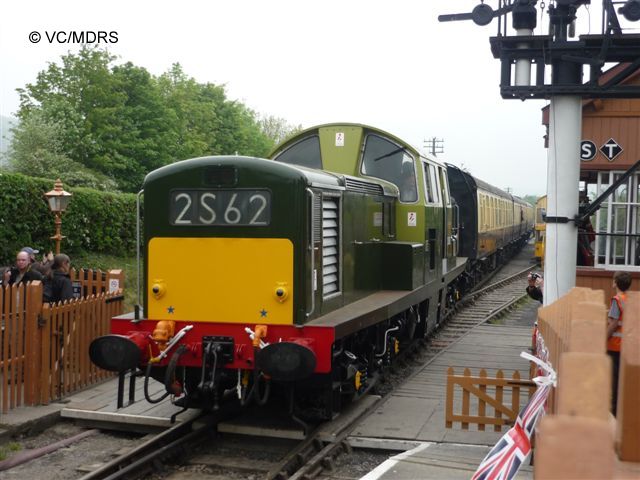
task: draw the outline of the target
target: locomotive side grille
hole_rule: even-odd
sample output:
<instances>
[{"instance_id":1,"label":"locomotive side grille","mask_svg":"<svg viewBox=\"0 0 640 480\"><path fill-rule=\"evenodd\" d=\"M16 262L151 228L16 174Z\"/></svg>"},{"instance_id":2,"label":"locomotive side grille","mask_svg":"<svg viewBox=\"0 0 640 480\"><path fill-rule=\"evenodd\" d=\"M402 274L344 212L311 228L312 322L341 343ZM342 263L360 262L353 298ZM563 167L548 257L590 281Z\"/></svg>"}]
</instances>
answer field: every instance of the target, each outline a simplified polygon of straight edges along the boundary
<instances>
[{"instance_id":1,"label":"locomotive side grille","mask_svg":"<svg viewBox=\"0 0 640 480\"><path fill-rule=\"evenodd\" d=\"M362 193L376 195L383 195L383 191L382 186L377 184L361 180L350 178L345 178L345 186L348 191L352 191Z\"/></svg>"},{"instance_id":2,"label":"locomotive side grille","mask_svg":"<svg viewBox=\"0 0 640 480\"><path fill-rule=\"evenodd\" d=\"M314 222L312 227L313 229L313 237L316 244L321 243L322 239L322 200L320 195L316 194L313 197L313 206L312 204L313 212L313 216Z\"/></svg>"},{"instance_id":3,"label":"locomotive side grille","mask_svg":"<svg viewBox=\"0 0 640 480\"><path fill-rule=\"evenodd\" d=\"M339 235L340 231L339 206L339 197L332 197L324 196L322 200L322 252L323 296L326 297L339 293L340 288Z\"/></svg>"}]
</instances>

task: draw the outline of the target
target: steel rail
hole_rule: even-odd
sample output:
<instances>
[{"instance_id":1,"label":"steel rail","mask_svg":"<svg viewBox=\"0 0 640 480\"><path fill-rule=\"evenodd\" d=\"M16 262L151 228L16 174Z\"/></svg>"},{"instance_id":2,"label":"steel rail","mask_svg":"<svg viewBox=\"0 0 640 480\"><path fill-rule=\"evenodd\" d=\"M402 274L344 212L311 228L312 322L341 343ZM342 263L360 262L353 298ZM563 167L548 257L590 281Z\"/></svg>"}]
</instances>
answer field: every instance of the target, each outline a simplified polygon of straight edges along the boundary
<instances>
[{"instance_id":1,"label":"steel rail","mask_svg":"<svg viewBox=\"0 0 640 480\"><path fill-rule=\"evenodd\" d=\"M84 476L79 480L113 480L123 478L129 479L136 478L136 472L140 472L144 467L159 458L168 456L173 451L191 440L205 435L211 431L211 427L219 420L212 415L202 415L174 426L151 438L129 452L116 458L94 471Z\"/></svg>"},{"instance_id":2,"label":"steel rail","mask_svg":"<svg viewBox=\"0 0 640 480\"><path fill-rule=\"evenodd\" d=\"M523 275L536 268L535 264L520 271L494 283L487 286L479 290L471 292L466 298L469 296L473 298L499 287Z\"/></svg>"}]
</instances>

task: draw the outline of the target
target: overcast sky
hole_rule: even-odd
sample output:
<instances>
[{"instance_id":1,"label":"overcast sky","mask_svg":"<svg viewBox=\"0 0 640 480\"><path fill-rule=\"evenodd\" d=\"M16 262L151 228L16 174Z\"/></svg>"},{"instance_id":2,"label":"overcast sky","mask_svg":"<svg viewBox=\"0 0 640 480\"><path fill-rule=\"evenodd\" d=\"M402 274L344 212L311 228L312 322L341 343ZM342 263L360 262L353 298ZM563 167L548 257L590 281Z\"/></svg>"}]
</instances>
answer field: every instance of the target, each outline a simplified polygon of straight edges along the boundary
<instances>
[{"instance_id":1,"label":"overcast sky","mask_svg":"<svg viewBox=\"0 0 640 480\"><path fill-rule=\"evenodd\" d=\"M489 37L496 34L497 22L481 28L471 22L437 23L438 14L470 11L479 1L455 0L315 0L262 0L158 1L114 0L103 2L57 0L45 1L4 2L0 24L0 114L13 116L19 105L15 89L35 80L37 73L66 53L78 51L79 45L51 42L46 38L59 31L98 31L117 32L117 43L107 44L109 51L119 56L118 62L130 61L159 76L177 61L196 81L225 84L228 96L263 114L277 116L304 127L327 122L358 122L380 127L421 148L428 137L444 138L444 153L437 158L465 167L482 180L522 195L546 193L546 150L543 146L544 128L541 123L542 100L514 101L501 99L499 92L499 62L490 54ZM591 8L591 33L597 33L601 20L596 0ZM589 18L582 14L577 33L588 32ZM35 31L41 35L40 43L30 43L29 34ZM497 9L497 0L485 2ZM535 33L544 34L540 26Z\"/></svg>"}]
</instances>

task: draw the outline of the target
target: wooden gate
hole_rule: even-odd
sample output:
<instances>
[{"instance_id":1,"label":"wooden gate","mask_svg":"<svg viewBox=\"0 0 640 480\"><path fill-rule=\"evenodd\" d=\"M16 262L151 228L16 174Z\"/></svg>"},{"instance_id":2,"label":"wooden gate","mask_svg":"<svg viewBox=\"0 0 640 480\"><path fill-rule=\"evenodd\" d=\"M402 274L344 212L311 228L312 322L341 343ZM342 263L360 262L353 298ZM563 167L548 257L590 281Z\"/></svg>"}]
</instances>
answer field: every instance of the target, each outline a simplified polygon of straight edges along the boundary
<instances>
[{"instance_id":1,"label":"wooden gate","mask_svg":"<svg viewBox=\"0 0 640 480\"><path fill-rule=\"evenodd\" d=\"M40 402L44 404L89 386L113 375L112 373L100 369L90 361L88 353L90 344L92 340L109 332L111 318L122 313L122 295L118 293L103 293L86 297L55 305L43 304L39 331L42 337L41 343L40 390Z\"/></svg>"},{"instance_id":2,"label":"wooden gate","mask_svg":"<svg viewBox=\"0 0 640 480\"><path fill-rule=\"evenodd\" d=\"M468 430L470 424L477 424L480 431L485 431L485 425L493 425L494 431L500 432L503 426L512 426L520 410L522 400L527 401L529 397L535 390L535 384L529 380L521 380L519 371L515 371L510 379L504 377L503 370L498 370L495 377L488 377L486 370L481 369L478 376L472 376L468 367L464 369L463 375L456 375L453 368L449 367L447 373L446 408L445 412L446 428L452 428L454 422L459 422L463 430ZM456 395L461 395L461 403L455 401ZM454 407L460 406L459 413L454 413Z\"/></svg>"}]
</instances>

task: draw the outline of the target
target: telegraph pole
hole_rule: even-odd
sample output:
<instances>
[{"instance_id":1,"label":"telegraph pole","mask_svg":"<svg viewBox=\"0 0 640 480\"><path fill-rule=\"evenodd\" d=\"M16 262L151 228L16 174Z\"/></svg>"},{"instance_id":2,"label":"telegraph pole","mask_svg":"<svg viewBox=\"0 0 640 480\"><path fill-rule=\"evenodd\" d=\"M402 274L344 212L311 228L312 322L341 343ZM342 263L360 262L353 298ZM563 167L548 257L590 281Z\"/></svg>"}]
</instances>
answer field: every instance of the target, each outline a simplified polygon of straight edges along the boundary
<instances>
[{"instance_id":1,"label":"telegraph pole","mask_svg":"<svg viewBox=\"0 0 640 480\"><path fill-rule=\"evenodd\" d=\"M549 142L547 178L547 203L544 299L546 304L552 303L575 286L577 246L578 191L580 168L580 147L582 128L582 98L624 98L640 96L640 85L620 85L623 79L640 68L640 35L623 34L612 1L603 0L603 30L601 34L580 36L577 41L570 41L571 31L575 26L576 12L581 6L590 4L590 0L557 0L548 7L549 35L532 35L536 25L536 0L499 0L496 11L482 1L469 13L438 16L440 21L470 20L479 25L486 25L498 17L498 36L489 38L493 55L501 61L501 96L506 99L550 99ZM605 84L599 81L603 65L608 62L630 62L623 72ZM640 0L626 0L618 11L629 21L640 21ZM501 19L512 13L512 27L517 35L507 35L507 23ZM545 83L545 65L551 65L551 83ZM583 67L588 67L590 72L589 81L583 82ZM536 67L534 83L531 78L531 65Z\"/></svg>"},{"instance_id":2,"label":"telegraph pole","mask_svg":"<svg viewBox=\"0 0 640 480\"><path fill-rule=\"evenodd\" d=\"M439 153L444 153L444 139L439 139L433 136L432 138L424 140L424 147L427 148L428 152L435 156Z\"/></svg>"}]
</instances>

